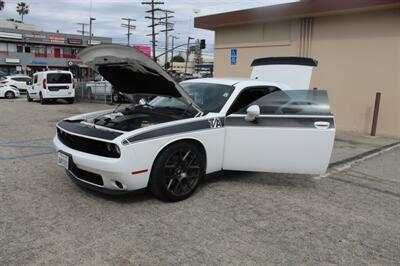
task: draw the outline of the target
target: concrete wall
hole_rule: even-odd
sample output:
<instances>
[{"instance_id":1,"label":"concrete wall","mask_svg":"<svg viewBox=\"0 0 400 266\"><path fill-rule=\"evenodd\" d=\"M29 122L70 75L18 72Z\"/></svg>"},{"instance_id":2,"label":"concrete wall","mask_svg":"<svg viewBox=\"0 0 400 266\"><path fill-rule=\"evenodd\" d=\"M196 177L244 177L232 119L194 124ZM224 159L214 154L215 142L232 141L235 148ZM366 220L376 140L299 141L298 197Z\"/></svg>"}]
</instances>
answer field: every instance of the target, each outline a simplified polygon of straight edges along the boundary
<instances>
[{"instance_id":1,"label":"concrete wall","mask_svg":"<svg viewBox=\"0 0 400 266\"><path fill-rule=\"evenodd\" d=\"M395 136L400 137L400 9L392 9L314 18L310 55L321 63L313 75L312 86L328 90L333 111L335 115L338 128L368 133L371 126L375 93L378 91L382 92L382 98L378 129L378 135ZM237 76L248 77L251 70L250 65L253 59L258 57L281 56L298 56L299 52L300 19L294 20L216 29L215 68L215 76ZM234 66L230 65L230 48L238 48L238 65Z\"/></svg>"}]
</instances>

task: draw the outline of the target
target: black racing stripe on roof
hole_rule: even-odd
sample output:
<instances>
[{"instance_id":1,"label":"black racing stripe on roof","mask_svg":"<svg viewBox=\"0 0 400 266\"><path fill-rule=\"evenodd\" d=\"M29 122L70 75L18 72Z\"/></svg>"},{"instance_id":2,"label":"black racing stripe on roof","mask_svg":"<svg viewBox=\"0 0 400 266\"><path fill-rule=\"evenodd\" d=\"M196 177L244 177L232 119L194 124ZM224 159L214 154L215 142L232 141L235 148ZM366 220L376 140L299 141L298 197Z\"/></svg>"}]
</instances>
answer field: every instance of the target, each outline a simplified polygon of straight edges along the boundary
<instances>
[{"instance_id":1,"label":"black racing stripe on roof","mask_svg":"<svg viewBox=\"0 0 400 266\"><path fill-rule=\"evenodd\" d=\"M266 58L262 58L256 59L252 62L251 66L255 66L272 65L296 65L311 66L315 67L318 66L318 61L314 59L310 58L300 57L268 57Z\"/></svg>"},{"instance_id":2,"label":"black racing stripe on roof","mask_svg":"<svg viewBox=\"0 0 400 266\"><path fill-rule=\"evenodd\" d=\"M106 140L113 140L121 135L122 135L122 133L103 130L98 129L84 125L80 124L79 122L75 122L64 120L59 123L58 122L58 127L72 133Z\"/></svg>"}]
</instances>

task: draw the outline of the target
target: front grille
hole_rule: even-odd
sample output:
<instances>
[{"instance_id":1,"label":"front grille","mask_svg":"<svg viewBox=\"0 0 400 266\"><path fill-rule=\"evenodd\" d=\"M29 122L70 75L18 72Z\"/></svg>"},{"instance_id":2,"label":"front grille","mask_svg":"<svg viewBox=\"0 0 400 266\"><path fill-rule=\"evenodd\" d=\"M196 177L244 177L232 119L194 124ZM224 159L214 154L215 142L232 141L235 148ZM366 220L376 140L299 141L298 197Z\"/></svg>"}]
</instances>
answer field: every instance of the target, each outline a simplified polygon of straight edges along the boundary
<instances>
[{"instance_id":1,"label":"front grille","mask_svg":"<svg viewBox=\"0 0 400 266\"><path fill-rule=\"evenodd\" d=\"M100 156L111 158L119 158L121 154L114 152L110 151L106 148L108 143L100 141L90 139L70 134L58 128L57 129L57 134L59 139L63 144L72 149ZM114 145L113 143L109 145Z\"/></svg>"},{"instance_id":2,"label":"front grille","mask_svg":"<svg viewBox=\"0 0 400 266\"><path fill-rule=\"evenodd\" d=\"M80 169L72 162L71 162L69 166L69 171L71 171L76 177L80 179L97 185L102 186L104 185L102 177L100 175L90 172Z\"/></svg>"}]
</instances>

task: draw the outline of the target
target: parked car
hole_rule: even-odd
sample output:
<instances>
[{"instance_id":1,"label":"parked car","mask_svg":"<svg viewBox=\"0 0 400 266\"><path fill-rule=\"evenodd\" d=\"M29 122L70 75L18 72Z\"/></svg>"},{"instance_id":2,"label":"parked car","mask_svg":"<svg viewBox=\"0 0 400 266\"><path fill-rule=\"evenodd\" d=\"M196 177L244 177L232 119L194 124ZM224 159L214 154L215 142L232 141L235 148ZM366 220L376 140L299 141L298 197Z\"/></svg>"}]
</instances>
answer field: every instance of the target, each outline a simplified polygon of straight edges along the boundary
<instances>
[{"instance_id":1,"label":"parked car","mask_svg":"<svg viewBox=\"0 0 400 266\"><path fill-rule=\"evenodd\" d=\"M55 101L59 99L66 100L70 104L74 103L75 93L74 82L72 73L69 71L65 71L56 70L52 71L48 71L38 72L33 75L33 81L28 88L27 95L27 100L30 102L34 100L39 100L41 104L49 103L47 102L51 101Z\"/></svg>"},{"instance_id":2,"label":"parked car","mask_svg":"<svg viewBox=\"0 0 400 266\"><path fill-rule=\"evenodd\" d=\"M20 92L21 93L26 93L29 86L28 83L30 83L32 81L31 77L30 77L26 75L12 75L10 76L6 76L2 78L0 78L0 85L8 85L17 88Z\"/></svg>"},{"instance_id":3,"label":"parked car","mask_svg":"<svg viewBox=\"0 0 400 266\"><path fill-rule=\"evenodd\" d=\"M106 97L111 98L112 102L118 103L122 101L124 97L117 91L114 91L113 87L110 82L104 79L101 75L97 75L94 81L91 81L86 84L86 86L88 93L90 99L94 99L98 98L103 99Z\"/></svg>"},{"instance_id":4,"label":"parked car","mask_svg":"<svg viewBox=\"0 0 400 266\"><path fill-rule=\"evenodd\" d=\"M158 198L165 201L176 201L185 199L193 193L205 174L225 170L310 174L323 174L328 167L335 137L335 124L326 92L309 90L312 69L318 64L315 60L306 58L265 58L254 60L252 79L198 79L177 83L156 63L140 52L125 46L113 45L99 45L84 49L79 55L85 64L102 74L116 88L123 93L159 95L146 104L73 116L58 123L54 142L58 155L58 164L63 166L74 182L82 186L106 193L117 194L147 188Z\"/></svg>"},{"instance_id":5,"label":"parked car","mask_svg":"<svg viewBox=\"0 0 400 266\"><path fill-rule=\"evenodd\" d=\"M9 99L13 99L20 96L20 93L18 89L14 87L6 85L0 85L0 97L3 97Z\"/></svg>"}]
</instances>

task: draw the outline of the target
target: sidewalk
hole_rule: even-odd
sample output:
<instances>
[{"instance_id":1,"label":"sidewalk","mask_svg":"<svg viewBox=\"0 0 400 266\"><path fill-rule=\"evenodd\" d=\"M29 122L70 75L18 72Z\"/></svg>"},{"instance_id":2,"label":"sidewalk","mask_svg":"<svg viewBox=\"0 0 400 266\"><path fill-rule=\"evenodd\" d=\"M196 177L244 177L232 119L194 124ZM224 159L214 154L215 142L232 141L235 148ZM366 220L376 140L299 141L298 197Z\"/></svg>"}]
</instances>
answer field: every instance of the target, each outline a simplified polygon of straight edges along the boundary
<instances>
[{"instance_id":1,"label":"sidewalk","mask_svg":"<svg viewBox=\"0 0 400 266\"><path fill-rule=\"evenodd\" d=\"M331 159L331 165L339 163L346 160L350 160L361 155L366 153L371 152L384 147L390 145L400 142L400 139L381 137L373 137L368 135L364 135L359 133L347 131L337 131L335 141L334 148Z\"/></svg>"}]
</instances>

